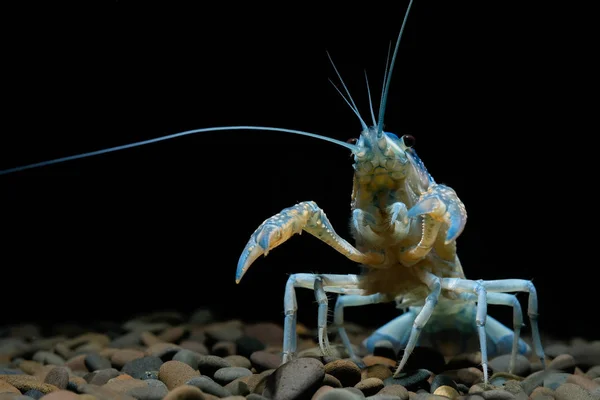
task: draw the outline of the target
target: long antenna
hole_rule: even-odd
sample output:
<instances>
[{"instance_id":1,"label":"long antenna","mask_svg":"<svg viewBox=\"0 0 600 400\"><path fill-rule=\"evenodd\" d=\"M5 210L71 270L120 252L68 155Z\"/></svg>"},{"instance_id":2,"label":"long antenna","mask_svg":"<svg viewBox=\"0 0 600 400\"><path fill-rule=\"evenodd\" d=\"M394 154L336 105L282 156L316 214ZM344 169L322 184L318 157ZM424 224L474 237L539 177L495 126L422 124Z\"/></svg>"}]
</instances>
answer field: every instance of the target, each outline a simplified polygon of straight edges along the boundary
<instances>
[{"instance_id":1,"label":"long antenna","mask_svg":"<svg viewBox=\"0 0 600 400\"><path fill-rule=\"evenodd\" d=\"M386 81L381 103L380 105L378 123L378 128L377 130L378 134L382 134L383 132L384 117L385 111L392 73L399 48L399 46L407 20L413 1L414 0L410 0L409 4L407 8L396 44L392 59L388 76Z\"/></svg>"}]
</instances>

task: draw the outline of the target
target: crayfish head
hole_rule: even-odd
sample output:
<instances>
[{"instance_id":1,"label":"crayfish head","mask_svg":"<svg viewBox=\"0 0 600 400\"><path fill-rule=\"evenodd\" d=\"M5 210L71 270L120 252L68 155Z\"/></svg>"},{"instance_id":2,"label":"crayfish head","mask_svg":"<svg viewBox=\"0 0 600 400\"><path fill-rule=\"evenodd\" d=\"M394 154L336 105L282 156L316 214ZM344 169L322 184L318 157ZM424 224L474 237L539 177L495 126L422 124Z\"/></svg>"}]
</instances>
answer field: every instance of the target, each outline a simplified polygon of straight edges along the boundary
<instances>
[{"instance_id":1,"label":"crayfish head","mask_svg":"<svg viewBox=\"0 0 600 400\"><path fill-rule=\"evenodd\" d=\"M399 138L397 135L387 132L378 132L376 127L372 127L363 131L355 143L356 149L354 152L354 168L359 177L365 177L364 180L375 178L378 176L388 175L391 180L396 181L405 178L409 172L411 161L410 151L415 139L409 135L405 135Z\"/></svg>"}]
</instances>

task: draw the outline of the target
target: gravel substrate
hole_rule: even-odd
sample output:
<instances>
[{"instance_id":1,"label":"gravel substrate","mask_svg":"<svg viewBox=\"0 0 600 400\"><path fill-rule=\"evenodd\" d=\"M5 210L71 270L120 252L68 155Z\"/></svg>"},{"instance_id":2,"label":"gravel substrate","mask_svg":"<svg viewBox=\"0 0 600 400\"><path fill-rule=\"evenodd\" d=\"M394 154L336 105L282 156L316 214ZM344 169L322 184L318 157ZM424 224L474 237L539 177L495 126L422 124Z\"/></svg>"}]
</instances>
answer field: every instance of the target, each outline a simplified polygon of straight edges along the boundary
<instances>
[{"instance_id":1,"label":"gravel substrate","mask_svg":"<svg viewBox=\"0 0 600 400\"><path fill-rule=\"evenodd\" d=\"M392 374L397 363L397 355L384 344L368 355L359 345L372 331L349 323L347 329L356 350L366 366L361 368L348 359L332 328L333 355L322 356L315 340L316 333L299 323L298 358L284 365L279 365L283 331L281 326L270 322L246 324L239 320L215 321L209 310L199 310L188 318L176 312L163 312L144 316L119 324L102 323L91 329L75 325L55 326L46 337L36 325L11 326L0 329L0 399L89 400L160 400L215 400L220 399L243 400L355 400L458 399L481 400L526 399L549 400L600 400L600 340L591 342L576 338L568 343L546 341L547 369L542 371L540 361L520 356L517 361L515 375L507 374L508 356L500 356L490 360L490 386L483 387L479 352L449 358L432 349L417 347L401 377L394 379Z\"/></svg>"}]
</instances>

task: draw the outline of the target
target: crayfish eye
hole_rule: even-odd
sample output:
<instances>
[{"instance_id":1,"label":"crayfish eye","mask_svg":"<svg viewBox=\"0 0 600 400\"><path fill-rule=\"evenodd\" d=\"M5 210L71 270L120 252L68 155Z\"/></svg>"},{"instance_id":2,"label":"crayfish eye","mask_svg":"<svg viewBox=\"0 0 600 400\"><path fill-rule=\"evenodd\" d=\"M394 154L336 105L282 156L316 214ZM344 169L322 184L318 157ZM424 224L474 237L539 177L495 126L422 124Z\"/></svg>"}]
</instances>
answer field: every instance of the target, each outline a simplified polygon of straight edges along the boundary
<instances>
[{"instance_id":1,"label":"crayfish eye","mask_svg":"<svg viewBox=\"0 0 600 400\"><path fill-rule=\"evenodd\" d=\"M358 140L357 138L351 138L349 139L345 142L352 144L356 144Z\"/></svg>"},{"instance_id":2,"label":"crayfish eye","mask_svg":"<svg viewBox=\"0 0 600 400\"><path fill-rule=\"evenodd\" d=\"M416 141L414 137L411 135L403 135L402 137L403 143L404 143L406 147L410 148L414 147Z\"/></svg>"}]
</instances>

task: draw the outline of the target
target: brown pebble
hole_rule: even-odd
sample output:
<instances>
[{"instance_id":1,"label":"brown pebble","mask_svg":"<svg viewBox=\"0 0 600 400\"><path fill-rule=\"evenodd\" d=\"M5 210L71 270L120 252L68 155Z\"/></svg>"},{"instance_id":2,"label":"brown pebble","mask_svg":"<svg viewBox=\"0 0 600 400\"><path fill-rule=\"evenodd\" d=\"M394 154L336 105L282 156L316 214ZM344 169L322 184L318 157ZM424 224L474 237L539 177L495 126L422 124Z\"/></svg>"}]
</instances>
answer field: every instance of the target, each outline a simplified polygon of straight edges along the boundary
<instances>
[{"instance_id":1,"label":"brown pebble","mask_svg":"<svg viewBox=\"0 0 600 400\"><path fill-rule=\"evenodd\" d=\"M597 388L600 387L600 384L585 376L574 375L570 375L569 377L568 375L566 382L575 384L591 392Z\"/></svg>"},{"instance_id":2,"label":"brown pebble","mask_svg":"<svg viewBox=\"0 0 600 400\"><path fill-rule=\"evenodd\" d=\"M557 388L554 395L557 400L594 400L589 392L578 385L571 383L564 383Z\"/></svg>"},{"instance_id":3,"label":"brown pebble","mask_svg":"<svg viewBox=\"0 0 600 400\"><path fill-rule=\"evenodd\" d=\"M163 355L168 352L176 352L182 348L175 344L162 342L158 342L150 346L146 350L146 355L151 356L155 356L160 358Z\"/></svg>"},{"instance_id":4,"label":"brown pebble","mask_svg":"<svg viewBox=\"0 0 600 400\"><path fill-rule=\"evenodd\" d=\"M143 344L149 347L153 345L154 344L162 342L156 335L151 332L147 331L145 331L140 334L140 338Z\"/></svg>"},{"instance_id":5,"label":"brown pebble","mask_svg":"<svg viewBox=\"0 0 600 400\"><path fill-rule=\"evenodd\" d=\"M369 366L379 364L387 365L391 367L396 367L397 363L395 360L390 359L386 357L370 355L366 355L368 356L363 357L363 361L366 366Z\"/></svg>"},{"instance_id":6,"label":"brown pebble","mask_svg":"<svg viewBox=\"0 0 600 400\"><path fill-rule=\"evenodd\" d=\"M0 393L12 393L21 394L21 392L15 387L9 383L1 379L0 380Z\"/></svg>"},{"instance_id":7,"label":"brown pebble","mask_svg":"<svg viewBox=\"0 0 600 400\"><path fill-rule=\"evenodd\" d=\"M113 378L101 387L107 388L116 392L121 393L127 393L129 390L140 387L147 387L147 383L142 380L138 379L124 379L126 380L121 379Z\"/></svg>"},{"instance_id":8,"label":"brown pebble","mask_svg":"<svg viewBox=\"0 0 600 400\"><path fill-rule=\"evenodd\" d=\"M142 358L146 355L143 351L131 349L121 349L112 354L110 360L114 367L120 369L127 363L136 359Z\"/></svg>"},{"instance_id":9,"label":"brown pebble","mask_svg":"<svg viewBox=\"0 0 600 400\"><path fill-rule=\"evenodd\" d=\"M108 347L102 349L98 352L101 356L106 358L110 360L113 355L117 352L121 351L121 349Z\"/></svg>"},{"instance_id":10,"label":"brown pebble","mask_svg":"<svg viewBox=\"0 0 600 400\"><path fill-rule=\"evenodd\" d=\"M191 340L185 340L180 343L180 347L184 349L191 350L203 355L207 355L210 353L207 347L202 343L197 341Z\"/></svg>"},{"instance_id":11,"label":"brown pebble","mask_svg":"<svg viewBox=\"0 0 600 400\"><path fill-rule=\"evenodd\" d=\"M338 379L341 383L343 387L353 386L360 382L361 378L361 371L359 367L352 361L347 359L343 359L339 360L336 360L328 363L324 366L325 372L332 375Z\"/></svg>"},{"instance_id":12,"label":"brown pebble","mask_svg":"<svg viewBox=\"0 0 600 400\"><path fill-rule=\"evenodd\" d=\"M69 381L69 373L67 368L63 367L53 367L45 376L44 382L55 386L61 389L66 389Z\"/></svg>"},{"instance_id":13,"label":"brown pebble","mask_svg":"<svg viewBox=\"0 0 600 400\"><path fill-rule=\"evenodd\" d=\"M205 400L205 394L198 388L194 386L188 385L182 385L169 392L162 400Z\"/></svg>"},{"instance_id":14,"label":"brown pebble","mask_svg":"<svg viewBox=\"0 0 600 400\"><path fill-rule=\"evenodd\" d=\"M374 395L380 391L384 386L384 384L382 380L378 378L373 377L364 379L357 383L354 387L360 390L365 396L369 396Z\"/></svg>"},{"instance_id":15,"label":"brown pebble","mask_svg":"<svg viewBox=\"0 0 600 400\"><path fill-rule=\"evenodd\" d=\"M87 366L86 368L85 362L86 354L79 354L81 355L77 355L66 361L65 366L69 368L73 371L88 371Z\"/></svg>"},{"instance_id":16,"label":"brown pebble","mask_svg":"<svg viewBox=\"0 0 600 400\"><path fill-rule=\"evenodd\" d=\"M179 361L171 360L162 364L159 370L158 379L162 381L170 391L184 384L190 379L196 376L200 376L199 371L195 370L187 364Z\"/></svg>"},{"instance_id":17,"label":"brown pebble","mask_svg":"<svg viewBox=\"0 0 600 400\"><path fill-rule=\"evenodd\" d=\"M392 385L385 386L384 388L380 390L378 394L383 395L397 396L398 397L402 400L408 400L409 398L409 392L404 386L396 384L392 384Z\"/></svg>"},{"instance_id":18,"label":"brown pebble","mask_svg":"<svg viewBox=\"0 0 600 400\"><path fill-rule=\"evenodd\" d=\"M314 393L311 399L312 400L318 400L319 398L320 397L327 392L333 389L333 387L327 385L323 385Z\"/></svg>"},{"instance_id":19,"label":"brown pebble","mask_svg":"<svg viewBox=\"0 0 600 400\"><path fill-rule=\"evenodd\" d=\"M459 394L457 390L450 386L442 385L443 386L440 386L434 391L434 395L446 397L452 400L458 399L459 395Z\"/></svg>"},{"instance_id":20,"label":"brown pebble","mask_svg":"<svg viewBox=\"0 0 600 400\"><path fill-rule=\"evenodd\" d=\"M88 333L85 333L62 343L69 348L74 348L85 344L92 343L96 343L101 347L105 347L109 344L111 340L108 335L97 333L92 332Z\"/></svg>"},{"instance_id":21,"label":"brown pebble","mask_svg":"<svg viewBox=\"0 0 600 400\"><path fill-rule=\"evenodd\" d=\"M337 378L332 375L326 373L322 384L325 385L330 386L334 388L341 388L343 387L341 383Z\"/></svg>"},{"instance_id":22,"label":"brown pebble","mask_svg":"<svg viewBox=\"0 0 600 400\"><path fill-rule=\"evenodd\" d=\"M552 396L553 399L554 397L554 392L551 388L543 387L541 386L534 389L530 396L531 399L535 399L536 397L544 395L547 396Z\"/></svg>"},{"instance_id":23,"label":"brown pebble","mask_svg":"<svg viewBox=\"0 0 600 400\"><path fill-rule=\"evenodd\" d=\"M244 368L251 369L252 367L251 361L247 358L243 356L239 355L231 355L224 358L232 367L242 367Z\"/></svg>"},{"instance_id":24,"label":"brown pebble","mask_svg":"<svg viewBox=\"0 0 600 400\"><path fill-rule=\"evenodd\" d=\"M364 368L361 372L361 378L364 379L373 377L381 379L382 381L392 376L392 372L388 366L383 364L375 364Z\"/></svg>"},{"instance_id":25,"label":"brown pebble","mask_svg":"<svg viewBox=\"0 0 600 400\"><path fill-rule=\"evenodd\" d=\"M22 360L18 365L19 368L24 372L30 375L33 375L44 367L42 364L36 361L28 360Z\"/></svg>"},{"instance_id":26,"label":"brown pebble","mask_svg":"<svg viewBox=\"0 0 600 400\"><path fill-rule=\"evenodd\" d=\"M0 375L0 380L3 380L23 392L34 389L46 394L55 391L59 390L59 388L53 385L47 383L43 383L39 378L33 376L23 375Z\"/></svg>"},{"instance_id":27,"label":"brown pebble","mask_svg":"<svg viewBox=\"0 0 600 400\"><path fill-rule=\"evenodd\" d=\"M283 328L279 325L274 323L268 322L264 322L262 323L248 324L243 327L243 331L245 335L257 339L261 342L268 346L270 345L279 346L283 341Z\"/></svg>"},{"instance_id":28,"label":"brown pebble","mask_svg":"<svg viewBox=\"0 0 600 400\"><path fill-rule=\"evenodd\" d=\"M60 390L45 395L40 399L43 400L80 400L80 396L73 392L65 390Z\"/></svg>"},{"instance_id":29,"label":"brown pebble","mask_svg":"<svg viewBox=\"0 0 600 400\"><path fill-rule=\"evenodd\" d=\"M549 363L547 367L549 369L554 369L563 371L569 373L573 373L576 365L576 362L573 356L569 354L560 354Z\"/></svg>"},{"instance_id":30,"label":"brown pebble","mask_svg":"<svg viewBox=\"0 0 600 400\"><path fill-rule=\"evenodd\" d=\"M159 341L165 342L174 343L181 339L185 334L187 330L184 326L177 326L168 328L161 333L158 337Z\"/></svg>"}]
</instances>

